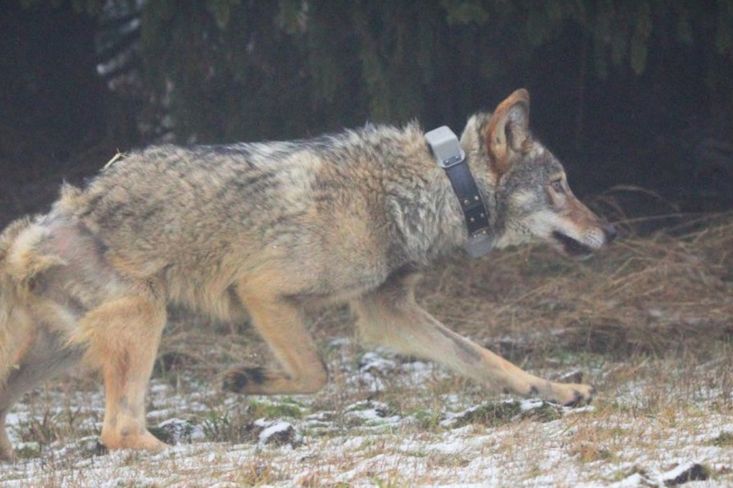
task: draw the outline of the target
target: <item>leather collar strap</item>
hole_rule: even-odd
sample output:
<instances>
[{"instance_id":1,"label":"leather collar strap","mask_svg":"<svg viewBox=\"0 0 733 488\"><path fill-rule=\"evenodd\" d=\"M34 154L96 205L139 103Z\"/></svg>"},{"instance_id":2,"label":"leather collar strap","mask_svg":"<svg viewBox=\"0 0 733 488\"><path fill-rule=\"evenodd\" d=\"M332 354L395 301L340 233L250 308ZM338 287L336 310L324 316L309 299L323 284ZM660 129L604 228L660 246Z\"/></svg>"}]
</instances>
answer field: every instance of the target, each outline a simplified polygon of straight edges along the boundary
<instances>
[{"instance_id":1,"label":"leather collar strap","mask_svg":"<svg viewBox=\"0 0 733 488\"><path fill-rule=\"evenodd\" d=\"M455 134L446 126L442 126L425 134L426 139L440 167L444 169L462 209L468 233L468 239L465 245L466 252L472 257L479 257L488 253L493 248L493 242L489 233L489 215L468 165L466 157Z\"/></svg>"}]
</instances>

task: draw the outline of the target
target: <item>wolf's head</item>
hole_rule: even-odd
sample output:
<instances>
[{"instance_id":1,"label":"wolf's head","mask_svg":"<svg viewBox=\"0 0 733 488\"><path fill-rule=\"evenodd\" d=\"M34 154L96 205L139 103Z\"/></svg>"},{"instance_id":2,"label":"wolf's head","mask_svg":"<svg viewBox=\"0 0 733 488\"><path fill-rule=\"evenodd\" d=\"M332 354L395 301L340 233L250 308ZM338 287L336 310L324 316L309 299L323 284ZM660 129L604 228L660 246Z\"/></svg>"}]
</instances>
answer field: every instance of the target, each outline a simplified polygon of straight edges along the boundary
<instances>
[{"instance_id":1,"label":"wolf's head","mask_svg":"<svg viewBox=\"0 0 733 488\"><path fill-rule=\"evenodd\" d=\"M461 143L472 161L472 168L487 172L482 175L494 189L497 235L497 248L539 240L548 242L559 251L571 256L585 256L615 239L616 233L614 227L603 221L574 196L570 188L562 165L553 154L533 138L529 130L529 93L524 89L519 89L502 102L492 114L481 113L470 118L461 138Z\"/></svg>"}]
</instances>

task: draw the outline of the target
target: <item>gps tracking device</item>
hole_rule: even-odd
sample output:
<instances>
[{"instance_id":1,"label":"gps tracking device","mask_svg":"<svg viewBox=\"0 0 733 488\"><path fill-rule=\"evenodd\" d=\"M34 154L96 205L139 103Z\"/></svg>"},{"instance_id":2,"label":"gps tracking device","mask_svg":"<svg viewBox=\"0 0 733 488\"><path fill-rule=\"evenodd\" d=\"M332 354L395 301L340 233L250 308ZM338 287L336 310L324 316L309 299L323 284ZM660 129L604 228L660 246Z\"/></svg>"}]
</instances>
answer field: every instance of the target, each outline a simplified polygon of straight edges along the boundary
<instances>
[{"instance_id":1,"label":"gps tracking device","mask_svg":"<svg viewBox=\"0 0 733 488\"><path fill-rule=\"evenodd\" d=\"M489 233L489 226L488 213L469 168L467 163L465 154L460 145L457 137L446 125L425 133L426 141L430 147L438 165L445 170L455 194L459 201L463 214L468 233L468 238L464 247L467 253L474 258L487 254L493 248L493 241Z\"/></svg>"},{"instance_id":2,"label":"gps tracking device","mask_svg":"<svg viewBox=\"0 0 733 488\"><path fill-rule=\"evenodd\" d=\"M438 165L444 169L447 169L455 165L465 161L465 154L460 145L456 135L446 126L442 126L425 134L425 136L437 161Z\"/></svg>"}]
</instances>

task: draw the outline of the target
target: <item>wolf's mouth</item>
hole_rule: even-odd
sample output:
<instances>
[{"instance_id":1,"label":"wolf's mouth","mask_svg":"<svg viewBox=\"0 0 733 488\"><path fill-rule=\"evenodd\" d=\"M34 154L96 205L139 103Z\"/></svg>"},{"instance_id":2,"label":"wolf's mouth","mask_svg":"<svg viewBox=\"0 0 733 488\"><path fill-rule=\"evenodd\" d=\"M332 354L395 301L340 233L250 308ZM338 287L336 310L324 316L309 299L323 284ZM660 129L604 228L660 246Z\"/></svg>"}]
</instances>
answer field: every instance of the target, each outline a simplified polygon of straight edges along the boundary
<instances>
[{"instance_id":1,"label":"wolf's mouth","mask_svg":"<svg viewBox=\"0 0 733 488\"><path fill-rule=\"evenodd\" d=\"M557 231L553 231L552 235L562 246L567 255L578 257L587 256L593 253L593 249L573 238Z\"/></svg>"}]
</instances>

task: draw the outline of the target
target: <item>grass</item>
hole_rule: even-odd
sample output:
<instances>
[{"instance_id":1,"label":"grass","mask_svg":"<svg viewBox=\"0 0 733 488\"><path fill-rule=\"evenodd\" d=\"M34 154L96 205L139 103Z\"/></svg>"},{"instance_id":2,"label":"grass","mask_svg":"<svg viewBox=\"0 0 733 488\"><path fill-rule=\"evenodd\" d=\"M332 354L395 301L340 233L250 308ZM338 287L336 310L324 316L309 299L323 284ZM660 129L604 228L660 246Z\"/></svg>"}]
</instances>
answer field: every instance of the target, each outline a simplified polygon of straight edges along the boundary
<instances>
[{"instance_id":1,"label":"grass","mask_svg":"<svg viewBox=\"0 0 733 488\"><path fill-rule=\"evenodd\" d=\"M729 432L721 432L718 436L711 441L711 445L719 447L733 447L733 433Z\"/></svg>"},{"instance_id":2,"label":"grass","mask_svg":"<svg viewBox=\"0 0 733 488\"><path fill-rule=\"evenodd\" d=\"M249 417L245 416L240 413L232 413L223 409L218 409L207 412L201 423L202 429L206 439L215 442L227 442L238 443L250 439L247 430L247 426L250 421Z\"/></svg>"},{"instance_id":3,"label":"grass","mask_svg":"<svg viewBox=\"0 0 733 488\"><path fill-rule=\"evenodd\" d=\"M440 409L424 409L420 408L413 412L412 415L420 429L426 431L434 431L438 430L442 419L442 415Z\"/></svg>"}]
</instances>

